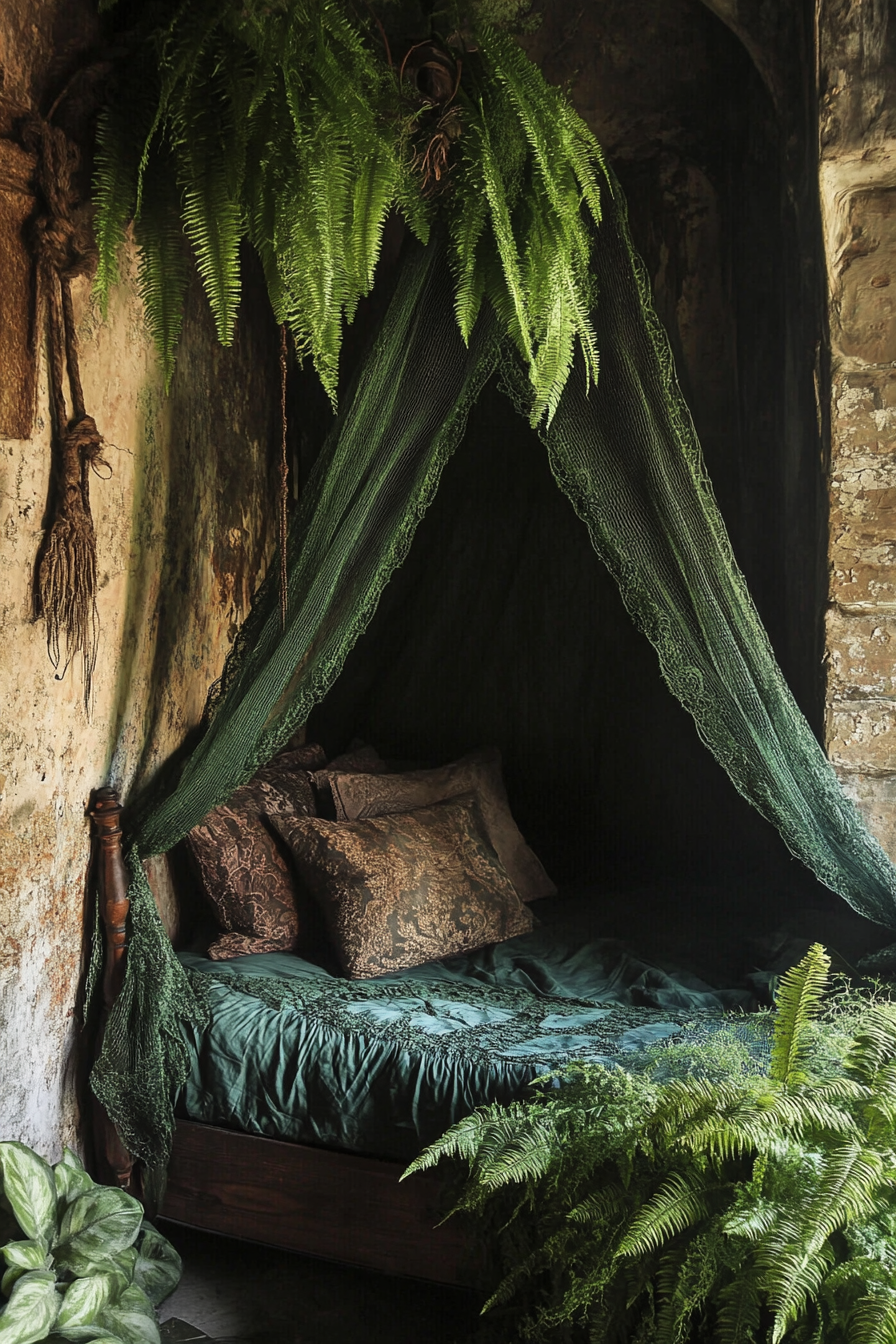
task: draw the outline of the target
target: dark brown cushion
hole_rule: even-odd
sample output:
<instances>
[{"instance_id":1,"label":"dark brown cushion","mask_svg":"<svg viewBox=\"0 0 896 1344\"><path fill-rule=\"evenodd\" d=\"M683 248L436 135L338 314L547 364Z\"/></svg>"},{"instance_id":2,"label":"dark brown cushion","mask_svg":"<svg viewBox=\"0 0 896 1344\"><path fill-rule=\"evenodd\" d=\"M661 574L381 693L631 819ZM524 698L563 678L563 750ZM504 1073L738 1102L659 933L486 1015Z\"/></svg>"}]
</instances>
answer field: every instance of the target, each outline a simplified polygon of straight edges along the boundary
<instances>
[{"instance_id":1,"label":"dark brown cushion","mask_svg":"<svg viewBox=\"0 0 896 1344\"><path fill-rule=\"evenodd\" d=\"M314 796L309 772L326 760L321 748L312 744L283 753L259 771L253 779L236 790L228 801L212 811L187 836L190 853L206 898L223 933L208 949L210 959L224 959L249 953L275 951L316 953L320 942L320 918L310 897L296 880L285 849L267 819L280 815L303 816L314 813Z\"/></svg>"},{"instance_id":2,"label":"dark brown cushion","mask_svg":"<svg viewBox=\"0 0 896 1344\"><path fill-rule=\"evenodd\" d=\"M556 894L557 888L546 873L538 858L525 842L511 814L502 776L500 752L496 747L470 753L458 761L435 769L414 771L398 774L369 774L334 770L334 762L314 775L315 787L327 786L331 791L337 820L357 820L399 812L407 812L474 791L479 802L487 836L522 900L529 901Z\"/></svg>"},{"instance_id":3,"label":"dark brown cushion","mask_svg":"<svg viewBox=\"0 0 896 1344\"><path fill-rule=\"evenodd\" d=\"M522 903L487 838L476 798L470 794L426 808L346 824L318 818L278 817L274 824L290 845L298 869L323 908L331 943L346 974L352 978L372 977L504 940L532 929L532 914Z\"/></svg>"}]
</instances>

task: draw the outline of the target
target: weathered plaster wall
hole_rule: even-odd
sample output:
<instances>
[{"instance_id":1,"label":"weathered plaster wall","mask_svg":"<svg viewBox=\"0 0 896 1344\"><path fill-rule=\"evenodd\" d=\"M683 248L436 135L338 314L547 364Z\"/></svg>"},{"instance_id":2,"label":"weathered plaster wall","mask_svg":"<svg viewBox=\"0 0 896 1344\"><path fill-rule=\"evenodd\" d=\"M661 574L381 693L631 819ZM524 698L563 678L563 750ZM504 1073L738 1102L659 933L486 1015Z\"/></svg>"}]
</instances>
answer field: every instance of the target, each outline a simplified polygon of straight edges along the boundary
<instances>
[{"instance_id":1,"label":"weathered plaster wall","mask_svg":"<svg viewBox=\"0 0 896 1344\"><path fill-rule=\"evenodd\" d=\"M91 499L97 536L101 641L91 722L83 710L79 666L57 680L46 655L44 624L31 620L32 579L50 489L50 445L46 364L39 362L37 419L30 439L0 440L0 1049L0 1136L26 1141L51 1157L79 1138L73 1064L76 994L82 963L84 880L89 848L85 811L91 789L109 780L126 791L147 778L200 717L209 683L215 678L270 551L277 370L276 339L264 306L245 298L236 343L228 352L218 348L199 294L190 296L183 345L171 398L165 399L136 291L134 253L123 252L123 282L112 297L107 321L102 322L85 280L75 294L86 402L106 440L111 477L91 479ZM7 99L46 110L55 92L52 42L56 36L69 67L94 39L89 5L63 0L14 0L0 10L0 88Z\"/></svg>"},{"instance_id":2,"label":"weathered plaster wall","mask_svg":"<svg viewBox=\"0 0 896 1344\"><path fill-rule=\"evenodd\" d=\"M830 599L827 620L827 747L847 791L859 801L872 828L892 857L896 855L896 437L896 23L887 0L823 0L819 7L821 189L830 298L831 386L830 536Z\"/></svg>"}]
</instances>

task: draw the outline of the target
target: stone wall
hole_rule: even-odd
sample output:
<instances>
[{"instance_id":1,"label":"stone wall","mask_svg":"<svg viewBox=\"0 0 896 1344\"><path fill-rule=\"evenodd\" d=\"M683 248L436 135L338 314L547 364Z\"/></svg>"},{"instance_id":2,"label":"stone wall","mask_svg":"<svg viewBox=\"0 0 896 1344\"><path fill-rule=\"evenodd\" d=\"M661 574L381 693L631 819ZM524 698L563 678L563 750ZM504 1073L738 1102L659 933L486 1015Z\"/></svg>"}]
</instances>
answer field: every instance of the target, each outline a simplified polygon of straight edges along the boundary
<instances>
[{"instance_id":1,"label":"stone wall","mask_svg":"<svg viewBox=\"0 0 896 1344\"><path fill-rule=\"evenodd\" d=\"M829 541L830 585L826 646L827 682L826 746L847 791L859 802L872 828L892 857L896 858L896 342L896 22L885 0L828 0L820 6L820 176L830 300L831 392L830 529Z\"/></svg>"},{"instance_id":2,"label":"stone wall","mask_svg":"<svg viewBox=\"0 0 896 1344\"><path fill-rule=\"evenodd\" d=\"M37 360L36 412L30 438L0 439L0 1029L0 1137L24 1140L55 1159L62 1143L78 1142L76 997L83 963L84 896L89 834L84 812L92 789L109 780L125 791L145 780L195 723L271 550L278 373L276 335L265 305L245 298L234 347L219 349L200 294L192 293L172 396L165 398L136 290L134 250L123 249L123 282L112 295L108 319L102 322L86 280L75 284L85 402L104 436L110 470L90 479L98 551L100 644L91 719L85 714L79 665L57 678L47 656L45 627L31 616L34 563L42 538L50 487L51 452L46 367L42 351ZM94 42L93 6L85 0L6 0L0 13L0 93L10 107L47 109L65 78ZM0 174L0 274L22 246L16 229L32 206ZM28 313L5 310L3 319L28 322Z\"/></svg>"}]
</instances>

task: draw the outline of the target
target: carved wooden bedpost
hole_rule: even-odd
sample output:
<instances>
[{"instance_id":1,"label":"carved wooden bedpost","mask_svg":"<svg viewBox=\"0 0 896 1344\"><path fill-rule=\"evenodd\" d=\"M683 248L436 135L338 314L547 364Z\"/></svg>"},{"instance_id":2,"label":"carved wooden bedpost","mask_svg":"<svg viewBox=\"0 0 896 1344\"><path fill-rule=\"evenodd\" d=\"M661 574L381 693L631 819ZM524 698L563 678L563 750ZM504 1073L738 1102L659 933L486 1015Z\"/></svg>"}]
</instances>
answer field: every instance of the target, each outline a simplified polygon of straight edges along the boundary
<instances>
[{"instance_id":1,"label":"carved wooden bedpost","mask_svg":"<svg viewBox=\"0 0 896 1344\"><path fill-rule=\"evenodd\" d=\"M109 1013L122 987L127 953L128 873L122 858L120 816L122 809L117 793L112 788L101 788L95 793L89 813L94 824L94 834L97 844L95 863L97 898L105 932L104 962L102 982L103 1004L95 1047L95 1058L101 1050ZM99 1174L111 1178L121 1187L127 1189L131 1183L134 1161L123 1145L115 1127L100 1102L94 1096L92 1104L96 1161L108 1169Z\"/></svg>"}]
</instances>

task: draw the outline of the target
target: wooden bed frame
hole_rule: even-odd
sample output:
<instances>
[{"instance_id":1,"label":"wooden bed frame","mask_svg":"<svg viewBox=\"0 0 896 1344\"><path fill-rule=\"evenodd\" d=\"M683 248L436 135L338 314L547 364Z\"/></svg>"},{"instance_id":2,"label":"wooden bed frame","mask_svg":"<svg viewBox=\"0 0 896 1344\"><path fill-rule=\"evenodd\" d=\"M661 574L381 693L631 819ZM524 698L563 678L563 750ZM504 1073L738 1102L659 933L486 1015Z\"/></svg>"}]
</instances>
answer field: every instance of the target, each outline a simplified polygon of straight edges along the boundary
<instances>
[{"instance_id":1,"label":"wooden bed frame","mask_svg":"<svg viewBox=\"0 0 896 1344\"><path fill-rule=\"evenodd\" d=\"M458 1285L472 1282L465 1228L457 1219L437 1227L442 1192L439 1178L423 1173L399 1184L402 1164L264 1138L219 1127L180 1120L177 1125L161 1216L183 1225L384 1272ZM121 988L127 955L128 877L121 853L120 801L114 789L98 789L88 812L93 821L95 885L105 931L102 1011L94 1051L99 1052L107 1016ZM102 1106L94 1098L91 1114L96 1177L140 1195L139 1173Z\"/></svg>"}]
</instances>

